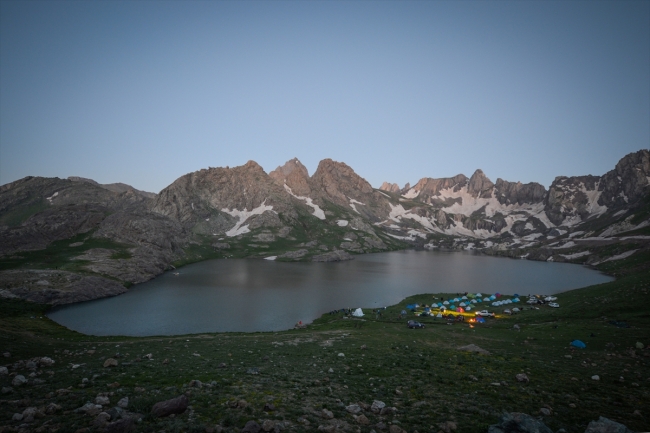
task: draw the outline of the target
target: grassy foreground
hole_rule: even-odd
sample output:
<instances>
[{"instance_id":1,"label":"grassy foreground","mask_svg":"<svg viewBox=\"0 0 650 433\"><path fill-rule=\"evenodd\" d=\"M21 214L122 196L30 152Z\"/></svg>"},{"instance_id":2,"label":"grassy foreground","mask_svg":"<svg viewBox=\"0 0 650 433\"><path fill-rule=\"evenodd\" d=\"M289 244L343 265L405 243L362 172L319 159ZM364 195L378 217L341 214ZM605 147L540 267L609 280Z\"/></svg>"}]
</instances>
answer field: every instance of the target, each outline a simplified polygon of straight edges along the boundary
<instances>
[{"instance_id":1,"label":"grassy foreground","mask_svg":"<svg viewBox=\"0 0 650 433\"><path fill-rule=\"evenodd\" d=\"M129 398L127 411L140 414L134 431L153 432L183 432L240 431L247 421L273 420L278 431L335 431L366 432L397 431L393 424L408 432L486 432L503 411L516 411L542 417L552 431L583 432L588 422L602 416L621 422L636 431L648 431L650 420L650 311L647 305L650 273L636 261L615 263L618 281L559 294L560 309L545 307L487 321L480 325L454 323L451 327L442 319L422 318L427 328L412 331L397 316L407 303L432 303L434 294L415 295L384 311L380 319L368 309L363 319L326 314L305 328L275 333L217 334L148 338L90 337L67 330L44 317L44 306L0 299L0 365L8 366L8 374L0 375L0 431L70 432L105 431L106 423L96 417L74 411L101 394L110 400L107 410L124 397ZM155 419L149 412L156 402L187 394L190 407L183 415ZM28 406L40 410L33 422L11 421L15 413L22 413ZM30 369L23 361L42 356L53 358L56 364ZM396 409L395 413L375 414L367 406L377 399ZM489 356L457 349L471 343L490 352ZM588 343L585 350L571 350L568 344L575 338ZM18 387L10 384L16 374L25 375L29 383ZM358 403L364 417L352 415L345 406ZM109 357L118 360L117 367L103 367ZM517 382L515 375L525 372L530 382ZM541 408L549 409L551 415L541 415ZM334 418L322 415L326 408Z\"/></svg>"}]
</instances>

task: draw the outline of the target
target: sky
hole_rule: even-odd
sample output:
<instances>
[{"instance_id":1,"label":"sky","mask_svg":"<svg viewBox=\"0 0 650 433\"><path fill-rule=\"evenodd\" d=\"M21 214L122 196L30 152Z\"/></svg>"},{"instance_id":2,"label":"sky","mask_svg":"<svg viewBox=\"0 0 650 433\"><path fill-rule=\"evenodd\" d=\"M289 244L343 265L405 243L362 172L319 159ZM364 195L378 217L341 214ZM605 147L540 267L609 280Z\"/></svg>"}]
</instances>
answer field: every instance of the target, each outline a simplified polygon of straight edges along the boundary
<instances>
[{"instance_id":1,"label":"sky","mask_svg":"<svg viewBox=\"0 0 650 433\"><path fill-rule=\"evenodd\" d=\"M28 176L87 177L102 183L124 182L142 190L158 192L183 174L209 167L239 166L253 159L269 172L295 156L313 173L323 158L345 162L376 188L384 181L415 184L422 177L449 177L481 168L490 179L542 183L547 189L556 175L603 175L626 154L650 147L650 1L461 1L236 1L101 1L45 2L4 0L0 2L0 185Z\"/></svg>"}]
</instances>

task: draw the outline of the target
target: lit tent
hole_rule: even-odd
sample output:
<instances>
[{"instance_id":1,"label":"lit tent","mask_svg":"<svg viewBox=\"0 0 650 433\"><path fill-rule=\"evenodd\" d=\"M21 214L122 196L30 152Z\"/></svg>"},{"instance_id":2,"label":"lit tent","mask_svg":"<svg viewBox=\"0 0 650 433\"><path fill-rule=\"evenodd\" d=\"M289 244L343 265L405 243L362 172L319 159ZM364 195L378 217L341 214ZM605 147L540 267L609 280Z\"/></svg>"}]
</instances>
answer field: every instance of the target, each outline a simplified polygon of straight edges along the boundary
<instances>
[{"instance_id":1,"label":"lit tent","mask_svg":"<svg viewBox=\"0 0 650 433\"><path fill-rule=\"evenodd\" d=\"M361 317L364 316L364 313L363 313L361 308L358 308L353 312L353 316L357 317Z\"/></svg>"}]
</instances>

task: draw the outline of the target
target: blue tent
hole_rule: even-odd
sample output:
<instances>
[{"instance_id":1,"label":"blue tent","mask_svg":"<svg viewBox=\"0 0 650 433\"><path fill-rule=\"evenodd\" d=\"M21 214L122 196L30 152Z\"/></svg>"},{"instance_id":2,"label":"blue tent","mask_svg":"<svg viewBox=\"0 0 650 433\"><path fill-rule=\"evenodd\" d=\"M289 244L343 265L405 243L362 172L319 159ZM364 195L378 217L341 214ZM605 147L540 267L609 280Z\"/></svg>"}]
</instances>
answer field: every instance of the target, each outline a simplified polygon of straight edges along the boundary
<instances>
[{"instance_id":1,"label":"blue tent","mask_svg":"<svg viewBox=\"0 0 650 433\"><path fill-rule=\"evenodd\" d=\"M485 319L484 318L479 316L479 317L476 318L476 322L479 323L485 323Z\"/></svg>"},{"instance_id":2,"label":"blue tent","mask_svg":"<svg viewBox=\"0 0 650 433\"><path fill-rule=\"evenodd\" d=\"M583 342L579 340L575 340L571 342L570 345L577 348L582 349L586 348L586 344Z\"/></svg>"}]
</instances>

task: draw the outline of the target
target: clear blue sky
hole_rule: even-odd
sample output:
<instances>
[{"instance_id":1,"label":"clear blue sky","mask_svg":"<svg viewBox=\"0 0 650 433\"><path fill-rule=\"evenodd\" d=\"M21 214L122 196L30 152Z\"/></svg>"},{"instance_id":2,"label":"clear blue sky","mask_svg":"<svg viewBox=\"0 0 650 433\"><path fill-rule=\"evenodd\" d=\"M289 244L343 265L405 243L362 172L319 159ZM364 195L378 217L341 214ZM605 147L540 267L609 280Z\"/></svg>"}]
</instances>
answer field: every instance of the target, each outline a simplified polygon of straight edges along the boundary
<instances>
[{"instance_id":1,"label":"clear blue sky","mask_svg":"<svg viewBox=\"0 0 650 433\"><path fill-rule=\"evenodd\" d=\"M72 1L21 2L0 1L0 185L30 175L66 177L72 175L90 177L102 183L123 182L156 193L181 175L201 168L239 165L254 159L268 171L296 156L313 172L322 158L345 161L376 188L384 181L414 184L420 177L445 177L482 168L491 180L536 181L548 187L556 175L604 174L626 153L650 147L650 2L545 1L289 2Z\"/></svg>"}]
</instances>

